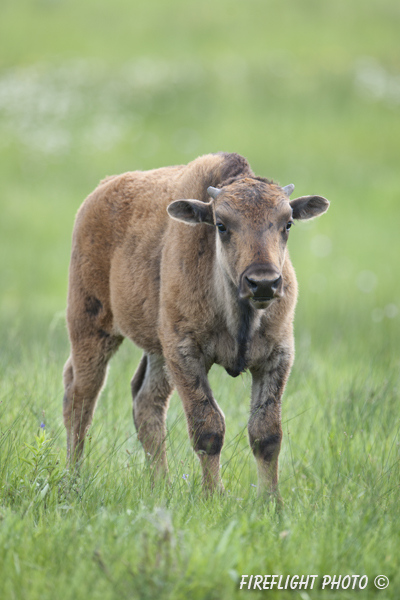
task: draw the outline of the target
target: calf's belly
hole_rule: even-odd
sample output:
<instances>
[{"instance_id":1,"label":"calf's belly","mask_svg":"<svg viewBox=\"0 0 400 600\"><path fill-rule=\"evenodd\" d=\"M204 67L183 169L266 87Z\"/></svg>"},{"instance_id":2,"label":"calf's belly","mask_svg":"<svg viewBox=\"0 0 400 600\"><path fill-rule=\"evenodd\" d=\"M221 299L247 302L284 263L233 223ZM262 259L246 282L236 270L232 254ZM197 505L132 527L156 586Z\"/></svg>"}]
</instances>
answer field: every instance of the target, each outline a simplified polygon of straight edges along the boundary
<instances>
[{"instance_id":1,"label":"calf's belly","mask_svg":"<svg viewBox=\"0 0 400 600\"><path fill-rule=\"evenodd\" d=\"M118 269L111 269L110 278L110 298L115 328L124 336L132 340L135 344L146 352L161 354L162 350L158 334L159 290L153 285L137 270L125 267Z\"/></svg>"}]
</instances>

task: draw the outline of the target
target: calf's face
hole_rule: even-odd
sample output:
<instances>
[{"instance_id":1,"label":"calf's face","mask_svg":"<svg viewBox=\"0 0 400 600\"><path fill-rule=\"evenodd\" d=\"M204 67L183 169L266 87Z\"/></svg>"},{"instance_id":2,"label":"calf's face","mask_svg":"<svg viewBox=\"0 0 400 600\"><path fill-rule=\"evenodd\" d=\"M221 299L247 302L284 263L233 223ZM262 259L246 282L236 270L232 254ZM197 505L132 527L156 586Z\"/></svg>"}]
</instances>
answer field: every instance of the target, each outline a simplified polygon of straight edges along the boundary
<instances>
[{"instance_id":1,"label":"calf's face","mask_svg":"<svg viewBox=\"0 0 400 600\"><path fill-rule=\"evenodd\" d=\"M319 196L306 196L290 201L289 196L294 189L292 185L282 188L275 184L252 178L246 178L235 181L221 189L207 188L212 200L208 203L192 200L178 200L168 205L168 212L171 217L191 225L205 223L216 228L216 255L219 265L240 299L250 301L256 309L265 309L273 299L281 297L284 293L283 268L289 231L295 219L311 219L325 212L329 206L329 201Z\"/></svg>"}]
</instances>

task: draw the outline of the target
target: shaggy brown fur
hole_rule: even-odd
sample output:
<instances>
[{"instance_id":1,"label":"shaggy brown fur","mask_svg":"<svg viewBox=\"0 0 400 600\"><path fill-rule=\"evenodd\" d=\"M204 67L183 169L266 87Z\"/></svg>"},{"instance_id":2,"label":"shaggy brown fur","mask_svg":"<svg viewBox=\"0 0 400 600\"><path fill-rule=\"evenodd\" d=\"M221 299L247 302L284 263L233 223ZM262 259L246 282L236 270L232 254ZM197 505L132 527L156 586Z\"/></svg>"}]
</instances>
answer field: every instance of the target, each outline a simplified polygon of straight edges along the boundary
<instances>
[{"instance_id":1,"label":"shaggy brown fur","mask_svg":"<svg viewBox=\"0 0 400 600\"><path fill-rule=\"evenodd\" d=\"M277 492L278 457L281 443L281 398L293 360L294 351L292 325L297 293L297 283L286 247L291 218L309 219L326 211L329 203L317 195L290 201L283 188L266 179L256 178L246 160L237 154L219 153L200 157L189 164L143 172L131 172L105 179L83 204L77 215L73 236L69 281L67 318L72 353L64 368L64 419L68 437L68 453L71 461L81 457L85 438L106 373L107 363L126 336L145 351L132 381L133 413L138 435L157 472L167 472L165 420L169 399L174 387L179 391L187 418L189 434L202 465L204 486L211 491L220 487L219 464L225 431L224 416L214 398L206 375L214 362L222 365L232 377L249 368L253 378L250 418L248 426L250 443L258 464L260 491Z\"/></svg>"}]
</instances>

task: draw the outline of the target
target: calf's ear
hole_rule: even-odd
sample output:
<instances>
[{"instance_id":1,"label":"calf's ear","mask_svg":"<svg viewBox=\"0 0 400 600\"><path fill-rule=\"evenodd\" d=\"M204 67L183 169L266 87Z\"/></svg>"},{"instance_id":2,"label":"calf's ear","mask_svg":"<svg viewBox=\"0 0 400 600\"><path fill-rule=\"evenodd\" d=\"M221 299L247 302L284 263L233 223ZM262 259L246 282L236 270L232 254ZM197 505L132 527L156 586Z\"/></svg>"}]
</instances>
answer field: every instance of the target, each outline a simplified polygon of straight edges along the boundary
<instances>
[{"instance_id":1,"label":"calf's ear","mask_svg":"<svg viewBox=\"0 0 400 600\"><path fill-rule=\"evenodd\" d=\"M212 206L211 203L205 203L197 200L189 199L185 200L177 200L171 203L167 208L168 215L176 220L192 225L196 225L200 223L206 223L214 226Z\"/></svg>"},{"instance_id":2,"label":"calf's ear","mask_svg":"<svg viewBox=\"0 0 400 600\"><path fill-rule=\"evenodd\" d=\"M290 203L293 213L293 219L306 220L312 219L324 213L328 210L330 202L322 196L304 196L291 200Z\"/></svg>"}]
</instances>

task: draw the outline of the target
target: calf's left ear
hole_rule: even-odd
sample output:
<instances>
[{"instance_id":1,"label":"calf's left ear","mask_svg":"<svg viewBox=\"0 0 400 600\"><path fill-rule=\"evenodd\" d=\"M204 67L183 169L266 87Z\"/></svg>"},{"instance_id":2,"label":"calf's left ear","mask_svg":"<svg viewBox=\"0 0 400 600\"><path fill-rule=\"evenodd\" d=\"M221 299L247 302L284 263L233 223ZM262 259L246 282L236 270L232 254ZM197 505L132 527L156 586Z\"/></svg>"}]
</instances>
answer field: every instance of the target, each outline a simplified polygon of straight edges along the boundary
<instances>
[{"instance_id":1,"label":"calf's left ear","mask_svg":"<svg viewBox=\"0 0 400 600\"><path fill-rule=\"evenodd\" d=\"M305 196L289 201L293 211L293 219L306 220L312 219L324 213L328 210L330 204L328 200L320 196Z\"/></svg>"},{"instance_id":2,"label":"calf's left ear","mask_svg":"<svg viewBox=\"0 0 400 600\"><path fill-rule=\"evenodd\" d=\"M184 200L177 200L171 203L167 208L168 215L176 220L192 225L196 225L200 223L206 223L212 225L214 225L212 208L211 203L206 203L192 199L188 199Z\"/></svg>"}]
</instances>

